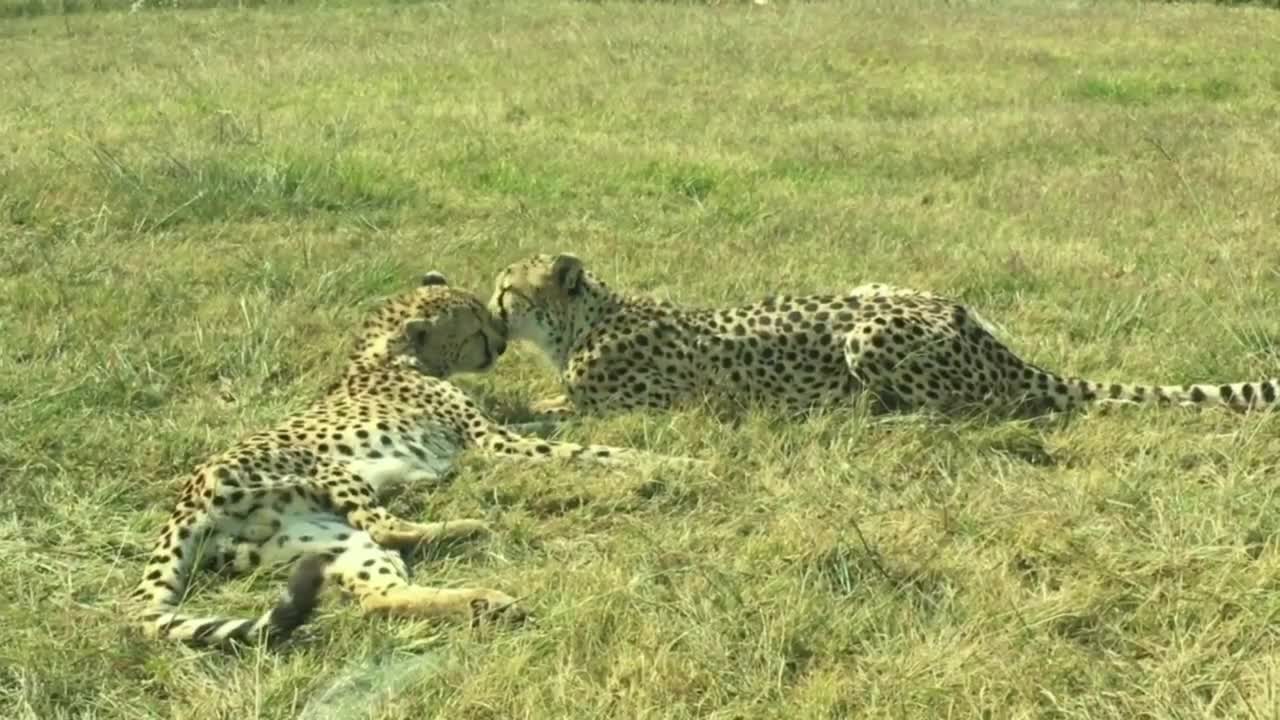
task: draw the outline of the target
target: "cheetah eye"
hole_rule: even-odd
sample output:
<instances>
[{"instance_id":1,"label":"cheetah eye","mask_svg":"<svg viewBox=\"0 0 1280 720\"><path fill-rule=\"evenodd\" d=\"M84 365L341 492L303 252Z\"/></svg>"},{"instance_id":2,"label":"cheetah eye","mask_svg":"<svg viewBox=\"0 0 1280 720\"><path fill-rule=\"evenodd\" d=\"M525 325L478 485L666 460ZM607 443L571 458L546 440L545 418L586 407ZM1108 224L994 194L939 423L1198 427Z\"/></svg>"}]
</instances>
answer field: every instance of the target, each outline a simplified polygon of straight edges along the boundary
<instances>
[{"instance_id":1,"label":"cheetah eye","mask_svg":"<svg viewBox=\"0 0 1280 720\"><path fill-rule=\"evenodd\" d=\"M426 321L416 319L406 323L405 330L406 336L411 346L419 350L423 348L427 341L429 333Z\"/></svg>"}]
</instances>

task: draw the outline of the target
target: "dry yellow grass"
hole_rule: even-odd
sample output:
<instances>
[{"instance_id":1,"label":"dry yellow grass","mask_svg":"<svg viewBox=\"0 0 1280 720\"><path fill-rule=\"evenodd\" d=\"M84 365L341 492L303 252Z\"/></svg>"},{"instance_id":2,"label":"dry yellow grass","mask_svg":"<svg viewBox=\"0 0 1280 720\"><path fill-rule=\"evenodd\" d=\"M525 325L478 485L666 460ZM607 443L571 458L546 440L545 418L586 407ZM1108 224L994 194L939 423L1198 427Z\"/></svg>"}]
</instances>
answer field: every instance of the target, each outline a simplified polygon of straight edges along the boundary
<instances>
[{"instance_id":1,"label":"dry yellow grass","mask_svg":"<svg viewBox=\"0 0 1280 720\"><path fill-rule=\"evenodd\" d=\"M174 480L205 455L307 403L340 366L348 334L369 307L431 268L483 293L499 267L530 252L572 250L617 284L693 303L739 303L776 291L832 290L876 280L952 293L974 306L1026 357L1052 368L1103 379L1179 382L1276 376L1280 198L1280 14L1212 6L1115 3L585 3L367 3L45 14L41 2L3 5L0 163L0 716L22 718L292 718L344 671L407 653L432 653L442 664L368 707L376 718L1276 717L1280 653L1276 421L1215 413L1133 412L1038 424L874 421L851 411L794 423L758 412L733 425L696 411L575 421L566 436L709 458L715 471L672 474L509 468L470 458L447 488L413 490L394 506L411 517L488 517L500 534L417 566L421 576L443 584L482 583L525 596L541 618L536 627L501 633L365 618L336 601L287 650L228 656L146 643L125 629L119 607L171 502ZM515 353L493 375L464 381L488 405L510 411L556 387L530 353ZM192 603L247 612L267 606L278 581L201 582Z\"/></svg>"}]
</instances>

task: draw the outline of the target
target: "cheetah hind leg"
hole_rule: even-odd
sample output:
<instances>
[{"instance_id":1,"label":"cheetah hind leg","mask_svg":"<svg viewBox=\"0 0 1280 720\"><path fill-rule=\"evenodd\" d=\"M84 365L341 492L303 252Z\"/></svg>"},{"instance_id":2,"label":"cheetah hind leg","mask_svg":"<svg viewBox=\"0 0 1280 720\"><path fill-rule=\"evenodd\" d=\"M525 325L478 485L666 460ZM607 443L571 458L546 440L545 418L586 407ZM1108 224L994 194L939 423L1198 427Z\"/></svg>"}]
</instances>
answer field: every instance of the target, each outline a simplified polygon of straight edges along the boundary
<instances>
[{"instance_id":1,"label":"cheetah hind leg","mask_svg":"<svg viewBox=\"0 0 1280 720\"><path fill-rule=\"evenodd\" d=\"M335 464L326 464L317 468L315 478L329 504L345 517L348 523L356 529L367 532L380 545L399 548L461 537L489 533L488 526L481 520L458 520L445 523L417 523L397 517L376 499L371 485L359 475Z\"/></svg>"},{"instance_id":2,"label":"cheetah hind leg","mask_svg":"<svg viewBox=\"0 0 1280 720\"><path fill-rule=\"evenodd\" d=\"M522 621L529 615L510 595L490 588L435 588L411 584L407 565L399 553L376 542L370 534L353 528L338 518L327 514L293 517L276 537L260 546L263 563L285 562L310 554L325 555L329 560L324 571L326 580L356 599L364 612L402 617L463 621L473 624L493 620ZM434 539L441 539L473 533L479 526L476 521L459 520L421 526L435 530Z\"/></svg>"},{"instance_id":3,"label":"cheetah hind leg","mask_svg":"<svg viewBox=\"0 0 1280 720\"><path fill-rule=\"evenodd\" d=\"M850 353L846 342L845 357L846 365L849 375L847 389L849 399L855 403L866 403L867 411L874 417L908 410L913 406L895 388L871 368L867 368L860 357Z\"/></svg>"},{"instance_id":4,"label":"cheetah hind leg","mask_svg":"<svg viewBox=\"0 0 1280 720\"><path fill-rule=\"evenodd\" d=\"M954 399L947 396L941 387L931 390L925 377L918 378L919 384L912 382L909 367L901 367L906 360L894 359L874 340L882 330L868 322L857 326L844 337L843 352L850 379L850 396L864 397L873 416L907 412L924 408L944 412L950 408ZM920 347L903 347L907 358L922 355Z\"/></svg>"},{"instance_id":5,"label":"cheetah hind leg","mask_svg":"<svg viewBox=\"0 0 1280 720\"><path fill-rule=\"evenodd\" d=\"M528 612L517 604L515 598L496 590L481 588L468 588L446 589L411 585L407 584L383 587L375 592L365 592L359 596L362 609L366 612L399 617L466 620L473 625L500 620L516 623L525 621L528 617Z\"/></svg>"}]
</instances>

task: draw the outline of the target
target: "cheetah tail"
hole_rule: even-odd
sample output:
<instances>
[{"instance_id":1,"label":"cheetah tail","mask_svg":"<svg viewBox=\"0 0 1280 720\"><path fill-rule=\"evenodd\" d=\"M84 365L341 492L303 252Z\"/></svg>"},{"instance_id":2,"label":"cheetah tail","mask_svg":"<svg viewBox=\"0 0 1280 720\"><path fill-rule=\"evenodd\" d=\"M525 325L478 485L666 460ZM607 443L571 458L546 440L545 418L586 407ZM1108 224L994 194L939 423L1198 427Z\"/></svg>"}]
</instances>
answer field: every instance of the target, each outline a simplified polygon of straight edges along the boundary
<instances>
[{"instance_id":1,"label":"cheetah tail","mask_svg":"<svg viewBox=\"0 0 1280 720\"><path fill-rule=\"evenodd\" d=\"M167 604L154 608L143 615L142 619L150 636L174 640L194 645L220 645L234 643L253 645L263 641L270 645L286 640L296 629L307 622L313 614L324 579L324 571L329 559L322 555L309 555L298 562L288 582L288 594L273 608L256 619L246 619L191 615L179 612L176 606Z\"/></svg>"},{"instance_id":2,"label":"cheetah tail","mask_svg":"<svg viewBox=\"0 0 1280 720\"><path fill-rule=\"evenodd\" d=\"M1066 389L1065 398L1067 405L1081 405L1098 402L1109 403L1172 405L1191 407L1218 406L1242 412L1280 409L1280 378L1265 380L1224 384L1156 385L1101 383L1072 378L1057 381L1056 390Z\"/></svg>"}]
</instances>

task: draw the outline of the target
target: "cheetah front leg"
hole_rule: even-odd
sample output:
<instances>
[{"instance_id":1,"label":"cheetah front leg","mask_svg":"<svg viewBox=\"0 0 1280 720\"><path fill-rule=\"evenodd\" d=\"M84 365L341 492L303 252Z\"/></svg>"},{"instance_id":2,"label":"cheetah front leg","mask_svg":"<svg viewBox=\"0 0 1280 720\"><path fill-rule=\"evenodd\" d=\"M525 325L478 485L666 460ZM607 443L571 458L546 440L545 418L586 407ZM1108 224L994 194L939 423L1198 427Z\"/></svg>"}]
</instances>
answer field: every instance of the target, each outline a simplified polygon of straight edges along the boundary
<instances>
[{"instance_id":1,"label":"cheetah front leg","mask_svg":"<svg viewBox=\"0 0 1280 720\"><path fill-rule=\"evenodd\" d=\"M530 404L530 412L538 416L548 418L564 418L569 417L577 413L576 406L566 393L536 401Z\"/></svg>"},{"instance_id":2,"label":"cheetah front leg","mask_svg":"<svg viewBox=\"0 0 1280 720\"><path fill-rule=\"evenodd\" d=\"M479 519L462 519L444 522L418 523L399 518L380 507L373 508L373 512L382 515L371 523L367 530L372 538L381 546L395 548L412 548L422 545L462 539L492 534L492 530L488 524Z\"/></svg>"},{"instance_id":3,"label":"cheetah front leg","mask_svg":"<svg viewBox=\"0 0 1280 720\"><path fill-rule=\"evenodd\" d=\"M644 462L690 467L705 467L708 463L691 458L654 454L626 448L601 445L586 445L524 436L508 427L495 422L471 399L460 395L458 400L464 411L458 423L466 435L469 447L481 450L497 458L531 462L542 462L556 460L582 461L603 465L623 466L640 464Z\"/></svg>"},{"instance_id":4,"label":"cheetah front leg","mask_svg":"<svg viewBox=\"0 0 1280 720\"><path fill-rule=\"evenodd\" d=\"M584 445L568 442L524 437L503 426L492 424L485 427L473 430L473 440L477 446L498 458L526 462L543 462L555 460L590 463L609 466L635 466L647 463L678 467L705 468L707 463L699 459L650 453L634 449L594 444Z\"/></svg>"},{"instance_id":5,"label":"cheetah front leg","mask_svg":"<svg viewBox=\"0 0 1280 720\"><path fill-rule=\"evenodd\" d=\"M561 426L558 421L550 419L544 419L535 421L516 423L506 423L505 426L509 429L521 435L530 436L546 436L554 434Z\"/></svg>"},{"instance_id":6,"label":"cheetah front leg","mask_svg":"<svg viewBox=\"0 0 1280 720\"><path fill-rule=\"evenodd\" d=\"M492 534L492 529L485 521L474 519L461 519L457 520L415 524L419 531L416 543L431 543L453 541Z\"/></svg>"}]
</instances>

